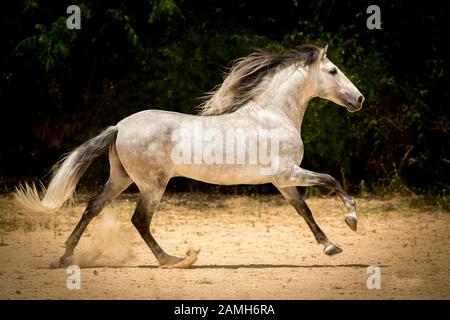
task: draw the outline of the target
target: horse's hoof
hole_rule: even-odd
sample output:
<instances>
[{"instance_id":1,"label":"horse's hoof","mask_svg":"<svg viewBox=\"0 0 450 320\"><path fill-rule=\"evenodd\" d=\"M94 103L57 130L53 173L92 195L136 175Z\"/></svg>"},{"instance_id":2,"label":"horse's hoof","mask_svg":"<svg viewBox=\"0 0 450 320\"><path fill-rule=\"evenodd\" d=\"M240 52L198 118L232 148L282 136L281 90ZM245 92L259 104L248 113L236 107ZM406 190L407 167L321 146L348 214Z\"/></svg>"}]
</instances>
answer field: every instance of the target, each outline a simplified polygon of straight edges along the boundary
<instances>
[{"instance_id":1,"label":"horse's hoof","mask_svg":"<svg viewBox=\"0 0 450 320\"><path fill-rule=\"evenodd\" d=\"M357 220L356 215L348 214L347 214L345 218L345 221L349 228L354 231L357 231Z\"/></svg>"},{"instance_id":2,"label":"horse's hoof","mask_svg":"<svg viewBox=\"0 0 450 320\"><path fill-rule=\"evenodd\" d=\"M50 267L53 268L62 268L67 267L72 264L72 256L68 257L66 257L62 256L57 262L54 262L50 264Z\"/></svg>"},{"instance_id":3,"label":"horse's hoof","mask_svg":"<svg viewBox=\"0 0 450 320\"><path fill-rule=\"evenodd\" d=\"M191 267L196 261L200 250L188 250L185 258L180 258L172 256L168 256L166 261L160 264L161 269L162 268L169 269L186 269Z\"/></svg>"},{"instance_id":4,"label":"horse's hoof","mask_svg":"<svg viewBox=\"0 0 450 320\"><path fill-rule=\"evenodd\" d=\"M343 250L336 246L337 245L332 244L328 244L324 249L324 253L330 256L332 256L341 253Z\"/></svg>"}]
</instances>

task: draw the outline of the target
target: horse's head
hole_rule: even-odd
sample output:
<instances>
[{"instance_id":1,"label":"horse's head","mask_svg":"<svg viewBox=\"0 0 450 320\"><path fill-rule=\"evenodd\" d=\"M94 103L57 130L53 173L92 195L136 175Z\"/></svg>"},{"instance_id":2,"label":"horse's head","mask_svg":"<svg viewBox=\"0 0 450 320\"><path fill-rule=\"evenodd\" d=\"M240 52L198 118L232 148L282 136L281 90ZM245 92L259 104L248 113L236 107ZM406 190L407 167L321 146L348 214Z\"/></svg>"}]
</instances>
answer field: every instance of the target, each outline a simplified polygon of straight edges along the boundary
<instances>
[{"instance_id":1,"label":"horse's head","mask_svg":"<svg viewBox=\"0 0 450 320\"><path fill-rule=\"evenodd\" d=\"M317 92L319 97L332 101L339 105L346 107L348 111L352 112L359 111L362 107L364 97L351 81L326 57L327 45L320 52L317 61L318 66L316 70L318 70L317 78L318 82Z\"/></svg>"}]
</instances>

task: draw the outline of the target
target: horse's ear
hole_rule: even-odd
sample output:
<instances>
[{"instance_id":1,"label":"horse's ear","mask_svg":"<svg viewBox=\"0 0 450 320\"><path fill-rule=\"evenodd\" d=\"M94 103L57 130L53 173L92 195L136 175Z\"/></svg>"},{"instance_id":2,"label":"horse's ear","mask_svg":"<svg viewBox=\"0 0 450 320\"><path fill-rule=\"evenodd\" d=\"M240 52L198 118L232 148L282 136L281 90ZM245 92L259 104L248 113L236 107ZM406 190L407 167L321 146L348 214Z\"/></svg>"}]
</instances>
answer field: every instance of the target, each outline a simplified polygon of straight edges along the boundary
<instances>
[{"instance_id":1,"label":"horse's ear","mask_svg":"<svg viewBox=\"0 0 450 320\"><path fill-rule=\"evenodd\" d=\"M321 49L320 54L320 59L322 60L326 57L327 47L328 49L328 44L327 44Z\"/></svg>"}]
</instances>

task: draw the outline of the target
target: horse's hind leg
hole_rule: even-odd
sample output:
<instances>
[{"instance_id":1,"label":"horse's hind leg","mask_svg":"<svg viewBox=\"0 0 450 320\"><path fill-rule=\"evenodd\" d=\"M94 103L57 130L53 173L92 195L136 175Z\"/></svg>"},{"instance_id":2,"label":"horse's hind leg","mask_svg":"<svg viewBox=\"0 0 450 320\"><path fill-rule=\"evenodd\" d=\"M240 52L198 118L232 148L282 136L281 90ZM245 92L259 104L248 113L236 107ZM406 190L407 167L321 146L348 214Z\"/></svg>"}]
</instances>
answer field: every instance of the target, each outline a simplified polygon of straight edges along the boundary
<instances>
[{"instance_id":1,"label":"horse's hind leg","mask_svg":"<svg viewBox=\"0 0 450 320\"><path fill-rule=\"evenodd\" d=\"M102 191L89 199L88 204L83 214L78 223L68 238L65 243L66 248L64 253L60 260L60 266L71 264L71 260L75 248L89 223L98 215L107 203L115 198L125 189L130 185L130 183L124 184L116 184L110 178L103 188Z\"/></svg>"},{"instance_id":2,"label":"horse's hind leg","mask_svg":"<svg viewBox=\"0 0 450 320\"><path fill-rule=\"evenodd\" d=\"M110 176L107 182L99 193L89 199L88 204L83 214L78 223L68 238L65 243L66 248L64 253L59 260L59 265L62 266L70 264L71 262L74 250L87 226L101 211L106 204L115 198L129 186L132 182L131 178L127 175L120 162L115 152L115 147L112 146L109 157L110 165Z\"/></svg>"},{"instance_id":3,"label":"horse's hind leg","mask_svg":"<svg viewBox=\"0 0 450 320\"><path fill-rule=\"evenodd\" d=\"M316 223L309 208L305 202L301 197L296 187L288 187L286 188L278 188L279 190L285 198L296 210L304 219L310 228L313 233L315 237L317 242L324 245L324 252L328 255L334 255L343 251L331 242L320 228Z\"/></svg>"},{"instance_id":4,"label":"horse's hind leg","mask_svg":"<svg viewBox=\"0 0 450 320\"><path fill-rule=\"evenodd\" d=\"M150 226L154 212L157 210L166 185L165 182L163 187L161 184L162 179L154 179L158 181L151 185L146 185L145 188L140 188L141 190L140 196L134 213L132 217L132 222L149 248L155 256L160 266L168 268L188 268L196 261L198 252L192 252L192 254L188 253L188 256L184 259L169 255L161 248L150 232Z\"/></svg>"}]
</instances>

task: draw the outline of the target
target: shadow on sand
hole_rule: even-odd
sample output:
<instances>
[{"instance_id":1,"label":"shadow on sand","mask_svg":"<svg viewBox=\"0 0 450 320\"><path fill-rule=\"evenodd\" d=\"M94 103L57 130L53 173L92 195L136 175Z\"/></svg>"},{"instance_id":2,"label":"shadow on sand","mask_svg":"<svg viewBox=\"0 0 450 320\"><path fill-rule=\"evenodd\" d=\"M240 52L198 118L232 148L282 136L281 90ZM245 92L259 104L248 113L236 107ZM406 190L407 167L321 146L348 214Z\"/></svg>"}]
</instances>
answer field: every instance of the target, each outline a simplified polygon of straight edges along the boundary
<instances>
[{"instance_id":1,"label":"shadow on sand","mask_svg":"<svg viewBox=\"0 0 450 320\"><path fill-rule=\"evenodd\" d=\"M311 268L366 268L370 266L369 264L307 264L303 265L291 264L238 264L230 265L211 264L207 265L193 265L188 269L267 269L290 268L302 268L306 269ZM79 267L84 269L101 268L113 268L117 269L124 268L138 268L157 269L161 268L157 265L80 265ZM380 267L388 267L388 265L377 265ZM46 269L54 269L54 267L47 267Z\"/></svg>"}]
</instances>

